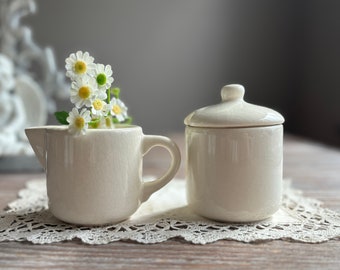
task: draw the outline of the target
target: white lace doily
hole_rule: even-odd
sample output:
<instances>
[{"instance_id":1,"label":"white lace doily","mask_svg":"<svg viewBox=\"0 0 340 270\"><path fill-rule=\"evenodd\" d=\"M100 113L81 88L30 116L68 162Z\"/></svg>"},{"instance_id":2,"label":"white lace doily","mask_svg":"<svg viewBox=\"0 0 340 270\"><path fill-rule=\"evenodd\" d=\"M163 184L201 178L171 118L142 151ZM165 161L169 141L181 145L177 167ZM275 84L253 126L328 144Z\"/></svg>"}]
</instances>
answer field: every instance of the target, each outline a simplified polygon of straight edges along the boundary
<instances>
[{"instance_id":1,"label":"white lace doily","mask_svg":"<svg viewBox=\"0 0 340 270\"><path fill-rule=\"evenodd\" d=\"M223 239L250 242L276 239L314 243L320 243L331 239L340 238L340 214L322 207L319 201L302 196L301 192L291 188L289 181L284 180L284 191L281 209L270 219L252 224L228 224L207 220L192 213L186 204L185 189L185 181L178 179L173 180L165 187L156 193L145 203L139 209L128 221L113 225L98 227L88 227L66 224L53 217L47 208L45 181L41 179L29 181L26 188L19 192L19 199L9 204L9 210L0 216L0 241L27 241L42 244L58 242L67 240L78 239L87 244L106 244L114 241L131 240L143 243L158 243L173 238L178 237L195 244L205 244Z\"/></svg>"}]
</instances>

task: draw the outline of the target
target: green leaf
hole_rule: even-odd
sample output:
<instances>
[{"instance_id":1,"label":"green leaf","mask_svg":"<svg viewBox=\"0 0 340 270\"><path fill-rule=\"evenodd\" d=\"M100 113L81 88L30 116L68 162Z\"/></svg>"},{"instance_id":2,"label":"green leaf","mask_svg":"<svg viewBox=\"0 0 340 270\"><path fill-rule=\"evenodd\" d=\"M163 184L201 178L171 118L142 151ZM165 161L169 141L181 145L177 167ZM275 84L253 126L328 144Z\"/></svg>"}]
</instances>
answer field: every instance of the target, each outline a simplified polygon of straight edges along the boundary
<instances>
[{"instance_id":1,"label":"green leaf","mask_svg":"<svg viewBox=\"0 0 340 270\"><path fill-rule=\"evenodd\" d=\"M55 112L54 114L58 122L63 125L67 125L69 124L66 119L67 119L67 118L69 115L69 113L65 111L58 111L60 112Z\"/></svg>"},{"instance_id":2,"label":"green leaf","mask_svg":"<svg viewBox=\"0 0 340 270\"><path fill-rule=\"evenodd\" d=\"M117 118L113 117L112 120L113 123L115 124L119 124L120 123Z\"/></svg>"},{"instance_id":3,"label":"green leaf","mask_svg":"<svg viewBox=\"0 0 340 270\"><path fill-rule=\"evenodd\" d=\"M98 128L100 124L100 119L94 119L88 123L91 128Z\"/></svg>"},{"instance_id":4,"label":"green leaf","mask_svg":"<svg viewBox=\"0 0 340 270\"><path fill-rule=\"evenodd\" d=\"M127 117L124 121L123 123L126 124L132 124L133 120L133 118L131 117Z\"/></svg>"}]
</instances>

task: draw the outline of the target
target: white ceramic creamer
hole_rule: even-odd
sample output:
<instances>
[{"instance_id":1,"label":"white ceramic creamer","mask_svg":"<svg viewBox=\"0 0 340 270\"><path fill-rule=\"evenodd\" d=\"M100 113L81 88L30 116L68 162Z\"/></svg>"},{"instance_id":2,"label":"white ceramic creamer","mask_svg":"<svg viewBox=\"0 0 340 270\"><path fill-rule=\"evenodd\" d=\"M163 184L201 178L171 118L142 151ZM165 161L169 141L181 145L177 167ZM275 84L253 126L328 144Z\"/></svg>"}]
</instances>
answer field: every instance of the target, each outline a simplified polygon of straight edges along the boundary
<instances>
[{"instance_id":1,"label":"white ceramic creamer","mask_svg":"<svg viewBox=\"0 0 340 270\"><path fill-rule=\"evenodd\" d=\"M84 225L99 225L119 222L128 218L137 210L141 203L147 200L151 194L164 186L173 178L179 167L181 158L177 145L167 137L152 135L144 135L141 127L124 125L113 129L88 129L86 135L76 136L69 133L67 126L48 126L27 128L26 133L33 149L46 172L47 188L47 193L49 201L49 209L54 216L66 222ZM149 150L157 145L164 148L171 154L171 162L168 170L158 179L151 181L144 181L142 175L143 157Z\"/></svg>"},{"instance_id":2,"label":"white ceramic creamer","mask_svg":"<svg viewBox=\"0 0 340 270\"><path fill-rule=\"evenodd\" d=\"M185 118L186 129L186 148L187 158L186 163L187 193L188 204L196 213L211 219L230 222L250 222L268 218L279 209L282 194L283 126L284 119L281 114L273 110L248 103L243 100L244 94L244 88L240 85L235 84L224 86L221 91L222 103L203 108L195 111Z\"/></svg>"}]
</instances>

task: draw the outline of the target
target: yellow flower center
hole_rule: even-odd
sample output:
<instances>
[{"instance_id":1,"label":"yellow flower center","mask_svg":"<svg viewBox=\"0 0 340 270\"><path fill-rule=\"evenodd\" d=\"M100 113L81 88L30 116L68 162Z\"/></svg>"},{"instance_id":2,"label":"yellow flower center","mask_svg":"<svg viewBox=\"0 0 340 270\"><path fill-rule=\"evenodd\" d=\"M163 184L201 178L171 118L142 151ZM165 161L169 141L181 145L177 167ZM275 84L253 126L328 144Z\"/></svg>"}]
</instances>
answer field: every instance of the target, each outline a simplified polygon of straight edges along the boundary
<instances>
[{"instance_id":1,"label":"yellow flower center","mask_svg":"<svg viewBox=\"0 0 340 270\"><path fill-rule=\"evenodd\" d=\"M85 121L83 117L77 117L75 120L74 125L75 123L75 125L78 129L82 129L85 125Z\"/></svg>"},{"instance_id":2,"label":"yellow flower center","mask_svg":"<svg viewBox=\"0 0 340 270\"><path fill-rule=\"evenodd\" d=\"M92 104L94 108L94 109L98 111L98 110L102 110L103 108L103 104L102 100L98 99L94 100Z\"/></svg>"},{"instance_id":3,"label":"yellow flower center","mask_svg":"<svg viewBox=\"0 0 340 270\"><path fill-rule=\"evenodd\" d=\"M81 99L85 99L89 98L91 92L89 87L87 86L82 86L80 89L79 87L78 94Z\"/></svg>"},{"instance_id":4,"label":"yellow flower center","mask_svg":"<svg viewBox=\"0 0 340 270\"><path fill-rule=\"evenodd\" d=\"M112 109L113 113L117 115L121 113L122 111L121 107L118 105L113 105Z\"/></svg>"},{"instance_id":5,"label":"yellow flower center","mask_svg":"<svg viewBox=\"0 0 340 270\"><path fill-rule=\"evenodd\" d=\"M86 72L87 68L86 63L82 61L77 61L74 66L75 72L77 74L84 74Z\"/></svg>"}]
</instances>

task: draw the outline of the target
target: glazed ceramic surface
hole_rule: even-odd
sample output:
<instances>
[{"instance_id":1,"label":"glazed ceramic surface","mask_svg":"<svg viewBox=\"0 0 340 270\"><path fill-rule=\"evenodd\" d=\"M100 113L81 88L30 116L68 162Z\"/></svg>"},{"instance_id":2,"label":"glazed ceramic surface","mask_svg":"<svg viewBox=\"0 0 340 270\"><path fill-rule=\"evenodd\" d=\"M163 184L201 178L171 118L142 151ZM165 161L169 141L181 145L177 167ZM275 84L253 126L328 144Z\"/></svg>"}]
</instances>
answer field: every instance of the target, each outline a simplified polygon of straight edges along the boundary
<instances>
[{"instance_id":1,"label":"glazed ceramic surface","mask_svg":"<svg viewBox=\"0 0 340 270\"><path fill-rule=\"evenodd\" d=\"M57 126L42 127L26 129L26 133L33 148L40 162L46 171L47 181L47 188L50 211L58 218L66 222L89 225L95 225L119 222L126 219L134 213L142 202L148 199L151 194L162 187L171 180L177 171L180 163L180 154L176 145L167 137L148 135L143 135L141 127L133 126L111 129L88 129L86 135L80 136L74 136L68 133L67 127ZM154 146L165 147L170 153L172 157L172 162L167 172L159 179L146 183L142 179L142 157Z\"/></svg>"},{"instance_id":2,"label":"glazed ceramic surface","mask_svg":"<svg viewBox=\"0 0 340 270\"><path fill-rule=\"evenodd\" d=\"M192 113L185 120L186 126L186 145L187 159L186 163L187 195L188 202L195 212L205 217L215 220L237 222L247 222L261 220L269 217L279 209L282 189L282 165L283 117L278 113L270 109L248 103L243 100L244 88L239 85L228 85L221 90L222 103L200 109Z\"/></svg>"},{"instance_id":3,"label":"glazed ceramic surface","mask_svg":"<svg viewBox=\"0 0 340 270\"><path fill-rule=\"evenodd\" d=\"M188 202L195 212L203 216L216 220L241 222L265 219L277 211L281 203L282 161L282 143L283 129L281 125L257 128L219 129L214 128L206 129L186 127L187 147L187 194Z\"/></svg>"}]
</instances>

